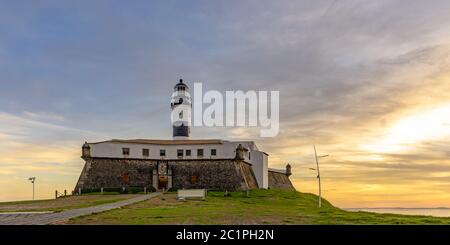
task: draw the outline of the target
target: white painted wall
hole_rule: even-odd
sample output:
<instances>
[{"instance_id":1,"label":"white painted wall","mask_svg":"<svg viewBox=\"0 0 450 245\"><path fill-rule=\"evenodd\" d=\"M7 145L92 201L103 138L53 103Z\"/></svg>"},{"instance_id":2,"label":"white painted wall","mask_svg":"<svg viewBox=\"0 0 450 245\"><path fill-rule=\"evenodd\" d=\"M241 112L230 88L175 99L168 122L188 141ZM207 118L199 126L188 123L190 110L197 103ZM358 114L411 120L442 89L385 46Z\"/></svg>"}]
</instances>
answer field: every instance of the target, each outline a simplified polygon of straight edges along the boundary
<instances>
[{"instance_id":1,"label":"white painted wall","mask_svg":"<svg viewBox=\"0 0 450 245\"><path fill-rule=\"evenodd\" d=\"M260 188L268 189L268 156L266 153L259 151L251 151L251 159L253 171L259 187Z\"/></svg>"},{"instance_id":2,"label":"white painted wall","mask_svg":"<svg viewBox=\"0 0 450 245\"><path fill-rule=\"evenodd\" d=\"M203 158L221 159L226 158L235 158L235 150L239 143L250 150L255 149L254 143L249 141L245 142L235 142L225 141L221 144L188 144L166 145L150 144L134 143L112 142L108 142L93 143L89 143L91 150L91 157L98 157L121 158L151 159L178 159L177 154L177 149L184 149L184 154L183 159L198 159L197 154L197 149L204 149L204 154ZM130 154L127 156L122 155L122 148L130 148ZM142 156L142 149L149 149L149 157ZM165 149L166 153L165 157L160 157L160 149ZM191 156L185 156L185 150L191 149ZM216 156L211 156L211 149L216 149ZM247 154L244 159L250 162Z\"/></svg>"}]
</instances>

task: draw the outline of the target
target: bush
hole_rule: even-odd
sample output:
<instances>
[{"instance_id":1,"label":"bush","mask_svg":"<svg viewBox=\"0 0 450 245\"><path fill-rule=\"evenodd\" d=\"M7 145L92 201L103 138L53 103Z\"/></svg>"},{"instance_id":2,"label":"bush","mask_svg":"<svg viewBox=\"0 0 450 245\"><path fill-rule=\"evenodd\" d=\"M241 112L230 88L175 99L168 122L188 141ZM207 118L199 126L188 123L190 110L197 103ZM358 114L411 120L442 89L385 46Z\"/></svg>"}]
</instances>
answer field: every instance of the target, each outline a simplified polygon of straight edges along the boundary
<instances>
[{"instance_id":1,"label":"bush","mask_svg":"<svg viewBox=\"0 0 450 245\"><path fill-rule=\"evenodd\" d=\"M144 188L142 187L128 187L130 188L126 188L127 193L134 194L141 192L144 192Z\"/></svg>"},{"instance_id":2,"label":"bush","mask_svg":"<svg viewBox=\"0 0 450 245\"><path fill-rule=\"evenodd\" d=\"M115 188L109 187L107 188L103 188L103 191L106 192L119 192L119 194L122 190L122 188Z\"/></svg>"},{"instance_id":3,"label":"bush","mask_svg":"<svg viewBox=\"0 0 450 245\"><path fill-rule=\"evenodd\" d=\"M122 191L121 189L121 193L129 193L131 194L144 193L144 187L129 187L124 190L126 191ZM152 186L147 186L146 189L147 192L156 192L156 189Z\"/></svg>"},{"instance_id":4,"label":"bush","mask_svg":"<svg viewBox=\"0 0 450 245\"><path fill-rule=\"evenodd\" d=\"M84 194L96 192L100 192L102 190L99 188L85 188L81 189L81 194Z\"/></svg>"},{"instance_id":5,"label":"bush","mask_svg":"<svg viewBox=\"0 0 450 245\"><path fill-rule=\"evenodd\" d=\"M118 187L104 187L103 190L104 193L113 193L128 194L128 193L132 194L143 193L144 191L144 187L124 187L126 188ZM101 193L101 188L83 188L81 191L82 194L94 193L99 194ZM153 186L149 186L146 188L148 193L149 192L156 192L156 190ZM75 191L76 194L78 194L78 191Z\"/></svg>"}]
</instances>

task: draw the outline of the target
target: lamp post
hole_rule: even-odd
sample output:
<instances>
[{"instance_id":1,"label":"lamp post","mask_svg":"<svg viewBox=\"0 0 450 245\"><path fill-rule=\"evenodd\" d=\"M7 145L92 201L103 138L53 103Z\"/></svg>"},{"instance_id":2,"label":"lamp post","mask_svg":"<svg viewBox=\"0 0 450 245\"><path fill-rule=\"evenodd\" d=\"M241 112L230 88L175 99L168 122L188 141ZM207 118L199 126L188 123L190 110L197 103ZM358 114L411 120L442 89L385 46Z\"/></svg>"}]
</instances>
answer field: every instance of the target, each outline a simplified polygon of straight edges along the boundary
<instances>
[{"instance_id":1,"label":"lamp post","mask_svg":"<svg viewBox=\"0 0 450 245\"><path fill-rule=\"evenodd\" d=\"M29 177L28 180L31 181L32 185L32 189L33 191L32 194L33 192L32 196L32 200L34 200L35 192L34 184L35 182L36 177Z\"/></svg>"},{"instance_id":2,"label":"lamp post","mask_svg":"<svg viewBox=\"0 0 450 245\"><path fill-rule=\"evenodd\" d=\"M319 192L318 207L321 208L321 182L320 171L318 159L321 158L330 156L328 155L317 156L317 153L315 145L313 145L314 149L316 163L317 169L317 174L318 182ZM314 170L313 167L312 169Z\"/></svg>"}]
</instances>

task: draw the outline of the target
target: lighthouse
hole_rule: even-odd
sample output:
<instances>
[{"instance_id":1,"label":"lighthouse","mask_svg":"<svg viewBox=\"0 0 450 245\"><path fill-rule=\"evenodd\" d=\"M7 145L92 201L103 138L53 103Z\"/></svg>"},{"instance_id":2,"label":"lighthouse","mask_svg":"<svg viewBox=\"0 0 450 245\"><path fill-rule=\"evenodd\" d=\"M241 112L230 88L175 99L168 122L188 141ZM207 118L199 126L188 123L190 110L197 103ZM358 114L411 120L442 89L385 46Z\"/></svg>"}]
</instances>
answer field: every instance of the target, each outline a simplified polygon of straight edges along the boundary
<instances>
[{"instance_id":1,"label":"lighthouse","mask_svg":"<svg viewBox=\"0 0 450 245\"><path fill-rule=\"evenodd\" d=\"M189 87L184 83L181 78L178 83L174 87L174 91L172 95L171 102L171 108L172 112L171 115L173 130L173 140L184 139L188 139L190 134L191 116L192 105L191 98L189 91Z\"/></svg>"}]
</instances>

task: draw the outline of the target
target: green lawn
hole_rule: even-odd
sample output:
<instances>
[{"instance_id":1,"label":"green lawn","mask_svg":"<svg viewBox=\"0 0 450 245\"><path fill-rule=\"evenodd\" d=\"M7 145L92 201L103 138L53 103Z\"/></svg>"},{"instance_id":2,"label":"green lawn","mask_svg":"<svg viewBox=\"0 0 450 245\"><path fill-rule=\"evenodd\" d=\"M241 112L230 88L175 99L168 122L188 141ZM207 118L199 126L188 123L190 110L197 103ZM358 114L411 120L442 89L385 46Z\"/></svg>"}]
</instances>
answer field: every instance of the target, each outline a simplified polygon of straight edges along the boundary
<instances>
[{"instance_id":1,"label":"green lawn","mask_svg":"<svg viewBox=\"0 0 450 245\"><path fill-rule=\"evenodd\" d=\"M324 199L322 208L317 208L317 195L281 190L252 190L249 198L242 192L233 192L230 197L224 197L222 192L209 192L206 201L177 201L173 192L168 194L118 209L83 217L79 217L66 222L70 224L450 224L450 218L440 218L428 216L409 216L390 214L380 214L364 212L349 212L334 207Z\"/></svg>"},{"instance_id":2,"label":"green lawn","mask_svg":"<svg viewBox=\"0 0 450 245\"><path fill-rule=\"evenodd\" d=\"M30 211L52 211L57 212L70 209L81 208L109 203L115 202L127 199L138 195L97 195L91 194L89 195L75 196L71 196L63 197L56 199L39 200L31 201L4 202L0 202L0 212L7 212Z\"/></svg>"}]
</instances>

